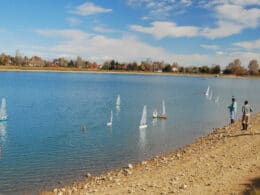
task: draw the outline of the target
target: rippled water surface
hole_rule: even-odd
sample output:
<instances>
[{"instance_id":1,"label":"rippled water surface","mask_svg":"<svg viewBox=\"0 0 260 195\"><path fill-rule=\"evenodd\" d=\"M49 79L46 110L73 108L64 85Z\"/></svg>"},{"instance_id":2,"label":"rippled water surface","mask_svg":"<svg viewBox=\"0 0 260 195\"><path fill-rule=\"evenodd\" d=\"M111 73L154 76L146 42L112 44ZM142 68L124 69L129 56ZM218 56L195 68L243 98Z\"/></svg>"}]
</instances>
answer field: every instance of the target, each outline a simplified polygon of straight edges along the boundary
<instances>
[{"instance_id":1,"label":"rippled water surface","mask_svg":"<svg viewBox=\"0 0 260 195\"><path fill-rule=\"evenodd\" d=\"M259 80L192 77L182 77L143 75L99 74L73 73L40 73L18 72L0 72L0 97L5 97L7 102L7 112L9 116L9 121L0 123L0 193L5 194L25 193L34 192L38 189L47 189L53 186L65 184L83 178L85 173L99 174L108 170L124 166L129 162L134 162L172 151L179 147L192 142L196 137L208 133L213 127L221 127L229 122L227 109L232 95L237 98L239 115L243 100L248 99L255 111L260 111L260 89ZM161 112L161 103L164 98L168 120L153 120L151 116L154 108ZM148 128L139 131L139 124L143 105L147 105L148 119ZM214 93L211 101L205 98L203 93L209 85ZM109 119L111 110L115 113L112 128L105 126ZM121 103L120 110L116 108L116 98L119 93L121 97ZM221 96L218 103L214 101L217 96ZM86 125L86 132L82 131L82 126Z\"/></svg>"}]
</instances>

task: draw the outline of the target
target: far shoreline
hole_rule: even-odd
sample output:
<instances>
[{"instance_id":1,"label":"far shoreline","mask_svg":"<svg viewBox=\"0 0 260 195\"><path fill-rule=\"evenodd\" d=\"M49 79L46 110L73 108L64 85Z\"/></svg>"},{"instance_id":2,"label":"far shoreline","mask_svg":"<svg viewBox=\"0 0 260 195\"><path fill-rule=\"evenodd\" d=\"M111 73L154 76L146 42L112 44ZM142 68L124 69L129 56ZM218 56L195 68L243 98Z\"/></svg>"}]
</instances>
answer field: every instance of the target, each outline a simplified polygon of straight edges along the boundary
<instances>
[{"instance_id":1,"label":"far shoreline","mask_svg":"<svg viewBox=\"0 0 260 195\"><path fill-rule=\"evenodd\" d=\"M177 76L198 77L219 78L244 79L260 79L260 77L258 76L239 76L235 75L213 74L192 73L164 72L155 72L135 71L112 71L87 69L71 68L57 68L47 67L43 68L27 67L6 66L0 66L0 72L44 72L49 73L47 72L66 73L80 73L101 74L116 74L137 75L146 75L167 76Z\"/></svg>"}]
</instances>

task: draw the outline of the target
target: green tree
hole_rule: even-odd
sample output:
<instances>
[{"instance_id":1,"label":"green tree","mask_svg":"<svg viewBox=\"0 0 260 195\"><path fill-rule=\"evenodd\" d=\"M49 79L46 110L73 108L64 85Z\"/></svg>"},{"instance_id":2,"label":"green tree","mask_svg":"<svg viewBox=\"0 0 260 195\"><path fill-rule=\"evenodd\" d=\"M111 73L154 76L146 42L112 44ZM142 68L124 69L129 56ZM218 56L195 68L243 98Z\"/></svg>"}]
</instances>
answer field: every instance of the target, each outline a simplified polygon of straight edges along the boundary
<instances>
[{"instance_id":1,"label":"green tree","mask_svg":"<svg viewBox=\"0 0 260 195\"><path fill-rule=\"evenodd\" d=\"M221 71L220 65L216 65L212 67L210 71L212 74L219 74Z\"/></svg>"},{"instance_id":2,"label":"green tree","mask_svg":"<svg viewBox=\"0 0 260 195\"><path fill-rule=\"evenodd\" d=\"M163 69L163 72L172 72L172 68L170 64L166 65Z\"/></svg>"},{"instance_id":3,"label":"green tree","mask_svg":"<svg viewBox=\"0 0 260 195\"><path fill-rule=\"evenodd\" d=\"M73 60L70 60L68 64L68 67L75 67L75 62L74 64Z\"/></svg>"},{"instance_id":4,"label":"green tree","mask_svg":"<svg viewBox=\"0 0 260 195\"><path fill-rule=\"evenodd\" d=\"M202 73L209 73L210 72L210 68L207 66L201 66L203 67L199 67L199 72Z\"/></svg>"}]
</instances>

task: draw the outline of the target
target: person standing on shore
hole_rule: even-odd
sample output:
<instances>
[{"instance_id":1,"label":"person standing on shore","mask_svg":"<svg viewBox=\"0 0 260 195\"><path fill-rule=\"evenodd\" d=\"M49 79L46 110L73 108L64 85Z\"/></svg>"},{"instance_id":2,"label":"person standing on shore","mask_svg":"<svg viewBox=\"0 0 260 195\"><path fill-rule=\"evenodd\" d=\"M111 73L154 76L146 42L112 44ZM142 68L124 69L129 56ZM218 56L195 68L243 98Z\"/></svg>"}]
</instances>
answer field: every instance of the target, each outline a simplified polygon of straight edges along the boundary
<instances>
[{"instance_id":1,"label":"person standing on shore","mask_svg":"<svg viewBox=\"0 0 260 195\"><path fill-rule=\"evenodd\" d=\"M242 128L243 126L242 130L247 130L250 116L250 112L252 112L252 109L250 105L249 105L247 100L245 100L244 105L242 107L242 115L243 113L242 118Z\"/></svg>"},{"instance_id":2,"label":"person standing on shore","mask_svg":"<svg viewBox=\"0 0 260 195\"><path fill-rule=\"evenodd\" d=\"M232 102L230 106L228 107L230 112L230 117L231 123L234 123L235 119L235 117L237 110L237 104L234 97L232 97Z\"/></svg>"}]
</instances>

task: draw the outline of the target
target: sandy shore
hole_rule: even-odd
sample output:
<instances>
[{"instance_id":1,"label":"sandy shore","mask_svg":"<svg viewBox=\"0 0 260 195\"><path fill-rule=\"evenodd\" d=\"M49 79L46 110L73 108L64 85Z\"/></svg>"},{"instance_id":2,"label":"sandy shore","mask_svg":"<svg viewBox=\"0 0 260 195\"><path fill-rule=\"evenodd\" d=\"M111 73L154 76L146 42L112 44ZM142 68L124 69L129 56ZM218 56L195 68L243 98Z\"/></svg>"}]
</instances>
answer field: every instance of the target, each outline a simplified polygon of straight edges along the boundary
<instances>
[{"instance_id":1,"label":"sandy shore","mask_svg":"<svg viewBox=\"0 0 260 195\"><path fill-rule=\"evenodd\" d=\"M51 192L42 192L41 195L46 195L57 194L61 195L70 194L118 194L188 194L246 194L250 190L260 194L259 184L260 178L260 113L252 115L251 125L249 130L241 131L240 120L233 124L219 129L215 129L209 134L198 139L193 143L185 147L181 148L170 154L162 156L158 156L148 161L144 161L137 164L129 164L124 168L107 173L93 178L89 173L86 173L86 181L79 182L63 188L55 189Z\"/></svg>"}]
</instances>

